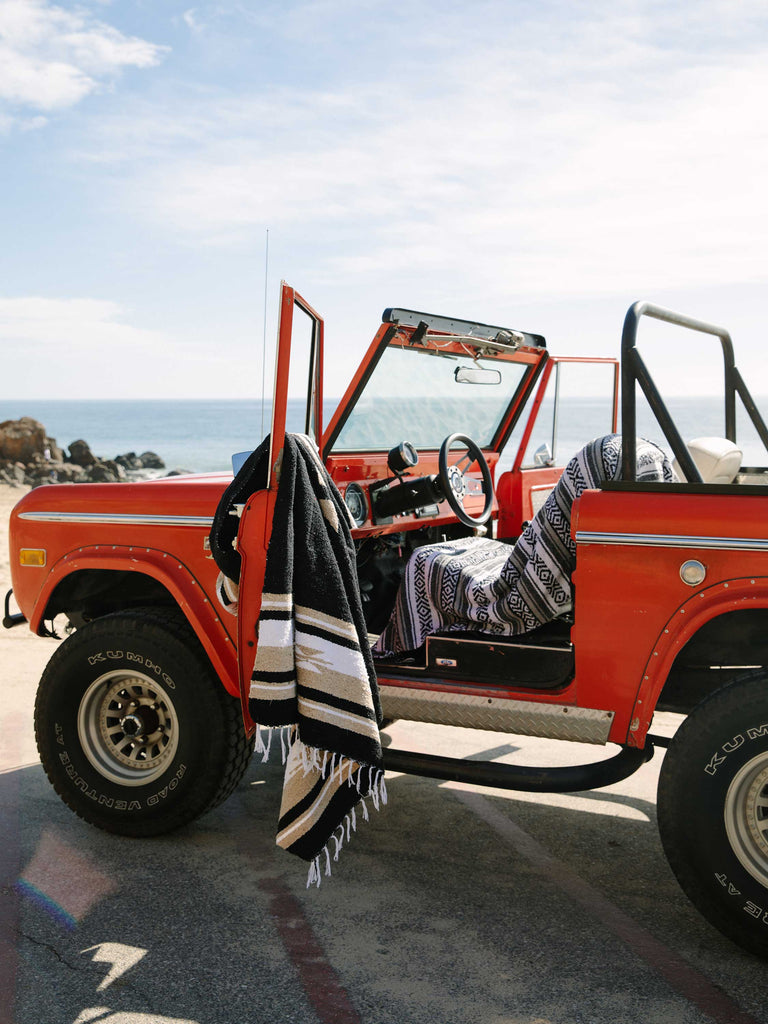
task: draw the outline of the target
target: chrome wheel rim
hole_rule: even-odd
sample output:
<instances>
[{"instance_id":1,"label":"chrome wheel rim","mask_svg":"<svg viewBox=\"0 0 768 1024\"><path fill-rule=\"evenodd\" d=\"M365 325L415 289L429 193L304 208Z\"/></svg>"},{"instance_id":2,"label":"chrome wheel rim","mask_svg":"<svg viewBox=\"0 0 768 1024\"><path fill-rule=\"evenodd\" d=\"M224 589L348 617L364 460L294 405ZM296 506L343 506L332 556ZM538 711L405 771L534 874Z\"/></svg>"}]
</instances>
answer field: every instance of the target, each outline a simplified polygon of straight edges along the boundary
<instances>
[{"instance_id":1,"label":"chrome wheel rim","mask_svg":"<svg viewBox=\"0 0 768 1024\"><path fill-rule=\"evenodd\" d=\"M731 846L743 867L763 886L768 890L768 752L764 752L745 764L734 778L727 793L725 805L725 824Z\"/></svg>"},{"instance_id":2,"label":"chrome wheel rim","mask_svg":"<svg viewBox=\"0 0 768 1024\"><path fill-rule=\"evenodd\" d=\"M119 670L104 674L91 684L81 700L78 712L78 734L82 750L90 763L102 777L122 786L144 786L158 779L166 770L175 756L178 743L178 719L172 699L165 688L143 673Z\"/></svg>"}]
</instances>

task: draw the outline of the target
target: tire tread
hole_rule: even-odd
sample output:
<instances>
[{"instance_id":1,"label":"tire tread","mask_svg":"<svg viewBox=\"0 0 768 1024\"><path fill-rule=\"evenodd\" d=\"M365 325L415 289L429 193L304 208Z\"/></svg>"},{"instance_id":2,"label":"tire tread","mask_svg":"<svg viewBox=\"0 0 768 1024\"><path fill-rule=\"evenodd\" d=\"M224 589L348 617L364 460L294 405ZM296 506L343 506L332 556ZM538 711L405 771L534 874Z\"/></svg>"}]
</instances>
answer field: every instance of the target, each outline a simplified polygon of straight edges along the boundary
<instances>
[{"instance_id":1,"label":"tire tread","mask_svg":"<svg viewBox=\"0 0 768 1024\"><path fill-rule=\"evenodd\" d=\"M765 717L768 706L768 675L762 670L749 672L707 696L682 723L665 756L660 772L657 797L658 827L666 858L681 886L698 910L720 931L747 951L768 959L768 929L751 920L742 911L736 916L732 905L713 897L711 881L705 883L701 867L694 864L694 858L701 855L693 835L692 822L684 815L684 808L690 813L692 799L699 799L696 791L702 787L690 770L708 753L719 748L731 727L741 732L750 714L756 713L756 720ZM725 724L735 713L741 716L741 723ZM710 812L722 816L722 807L714 806Z\"/></svg>"},{"instance_id":2,"label":"tire tread","mask_svg":"<svg viewBox=\"0 0 768 1024\"><path fill-rule=\"evenodd\" d=\"M218 806L231 795L247 770L253 751L253 743L246 735L242 720L239 701L228 693L216 675L200 642L188 622L177 609L149 607L114 613L95 620L73 634L57 648L42 674L35 703L35 736L43 767L55 791L65 804L80 818L106 831L135 838L165 834L185 825ZM47 750L52 742L43 725L51 720L55 681L63 661L76 655L80 646L88 644L100 634L112 635L116 619L127 636L134 635L139 639L148 635L156 637L158 629L177 641L201 671L209 676L211 683L209 697L217 704L224 723L223 755L218 766L207 763L201 771L202 790L213 794L200 804L192 800L159 817L114 819L89 807L87 814L70 789L60 782L55 772L49 770ZM218 780L211 778L214 771Z\"/></svg>"}]
</instances>

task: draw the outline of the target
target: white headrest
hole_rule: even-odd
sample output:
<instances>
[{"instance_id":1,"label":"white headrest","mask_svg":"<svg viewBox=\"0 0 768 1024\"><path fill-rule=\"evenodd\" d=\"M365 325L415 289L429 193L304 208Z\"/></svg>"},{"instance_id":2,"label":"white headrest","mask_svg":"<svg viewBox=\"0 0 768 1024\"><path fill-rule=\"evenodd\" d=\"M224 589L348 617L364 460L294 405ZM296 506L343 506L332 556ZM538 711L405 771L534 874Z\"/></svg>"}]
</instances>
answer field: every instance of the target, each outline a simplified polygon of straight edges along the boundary
<instances>
[{"instance_id":1,"label":"white headrest","mask_svg":"<svg viewBox=\"0 0 768 1024\"><path fill-rule=\"evenodd\" d=\"M724 438L712 437L704 437L691 440L686 446L704 482L716 484L731 484L740 470L743 452L736 444ZM673 465L676 475L682 480L687 479L675 458Z\"/></svg>"}]
</instances>

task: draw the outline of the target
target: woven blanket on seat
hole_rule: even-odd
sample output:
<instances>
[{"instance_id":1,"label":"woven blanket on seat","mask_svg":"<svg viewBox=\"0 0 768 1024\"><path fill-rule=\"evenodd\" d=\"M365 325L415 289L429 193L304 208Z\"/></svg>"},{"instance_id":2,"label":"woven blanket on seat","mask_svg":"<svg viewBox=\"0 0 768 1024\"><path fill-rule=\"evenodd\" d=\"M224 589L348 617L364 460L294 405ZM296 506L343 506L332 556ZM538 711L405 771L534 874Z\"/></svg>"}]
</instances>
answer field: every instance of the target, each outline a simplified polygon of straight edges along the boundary
<instances>
[{"instance_id":1,"label":"woven blanket on seat","mask_svg":"<svg viewBox=\"0 0 768 1024\"><path fill-rule=\"evenodd\" d=\"M418 649L430 634L440 631L474 631L497 636L510 636L528 632L572 610L571 576L575 565L576 548L569 531L573 501L586 489L599 486L602 481L618 478L621 467L621 435L609 435L587 444L566 466L559 482L512 549L509 544L489 539L473 537L417 548L409 561L390 620L373 649L376 655L390 655ZM645 481L673 481L675 477L666 456L655 444L641 439L637 443L637 479Z\"/></svg>"}]
</instances>

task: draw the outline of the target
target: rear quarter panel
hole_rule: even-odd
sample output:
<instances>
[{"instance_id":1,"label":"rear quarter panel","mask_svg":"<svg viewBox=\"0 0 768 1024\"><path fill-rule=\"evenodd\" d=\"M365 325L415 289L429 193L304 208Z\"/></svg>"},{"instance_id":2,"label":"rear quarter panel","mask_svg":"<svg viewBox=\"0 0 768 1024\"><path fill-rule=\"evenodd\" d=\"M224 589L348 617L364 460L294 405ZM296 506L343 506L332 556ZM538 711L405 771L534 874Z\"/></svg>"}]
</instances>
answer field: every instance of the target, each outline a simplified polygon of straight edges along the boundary
<instances>
[{"instance_id":1,"label":"rear quarter panel","mask_svg":"<svg viewBox=\"0 0 768 1024\"><path fill-rule=\"evenodd\" d=\"M577 563L573 579L575 591L575 624L572 632L576 661L575 681L578 706L616 709L610 740L642 747L662 685L679 650L704 623L721 614L746 607L768 607L768 497L745 490L744 495L586 491L574 508L571 531L577 542ZM701 585L692 588L680 578L681 564L693 558L703 563L707 574Z\"/></svg>"}]
</instances>

